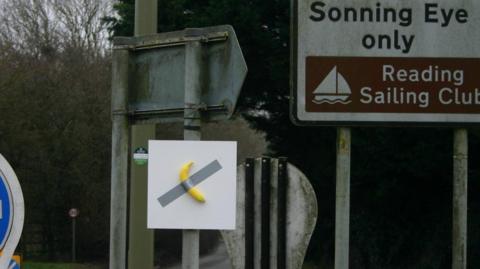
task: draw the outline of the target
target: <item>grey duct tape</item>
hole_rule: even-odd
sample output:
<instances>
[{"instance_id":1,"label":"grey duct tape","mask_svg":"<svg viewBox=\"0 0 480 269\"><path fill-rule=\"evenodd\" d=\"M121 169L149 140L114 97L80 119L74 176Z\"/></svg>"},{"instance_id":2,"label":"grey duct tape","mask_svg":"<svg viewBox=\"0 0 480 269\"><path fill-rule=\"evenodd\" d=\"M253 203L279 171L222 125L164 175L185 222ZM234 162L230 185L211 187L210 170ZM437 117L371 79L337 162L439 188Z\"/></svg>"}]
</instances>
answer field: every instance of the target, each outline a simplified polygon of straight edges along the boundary
<instances>
[{"instance_id":1,"label":"grey duct tape","mask_svg":"<svg viewBox=\"0 0 480 269\"><path fill-rule=\"evenodd\" d=\"M218 161L219 160L215 160L210 163L189 177L189 179L177 185L173 188L161 196L157 199L163 207L165 207L172 202L187 192L187 190L199 184L223 168Z\"/></svg>"},{"instance_id":2,"label":"grey duct tape","mask_svg":"<svg viewBox=\"0 0 480 269\"><path fill-rule=\"evenodd\" d=\"M184 188L187 192L191 189L195 187L192 183L190 179L189 179L187 180L186 180L181 183Z\"/></svg>"}]
</instances>

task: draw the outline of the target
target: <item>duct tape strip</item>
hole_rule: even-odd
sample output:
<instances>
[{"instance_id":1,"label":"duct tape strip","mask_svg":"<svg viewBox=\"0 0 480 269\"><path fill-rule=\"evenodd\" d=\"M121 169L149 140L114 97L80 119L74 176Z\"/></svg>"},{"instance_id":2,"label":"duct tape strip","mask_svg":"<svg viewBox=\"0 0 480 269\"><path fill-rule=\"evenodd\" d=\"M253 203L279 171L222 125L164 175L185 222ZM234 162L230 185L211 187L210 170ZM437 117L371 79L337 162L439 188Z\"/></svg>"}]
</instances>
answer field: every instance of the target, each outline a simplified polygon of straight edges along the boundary
<instances>
[{"instance_id":1,"label":"duct tape strip","mask_svg":"<svg viewBox=\"0 0 480 269\"><path fill-rule=\"evenodd\" d=\"M192 183L190 179L186 180L181 183L185 190L185 191L189 192L188 191L191 189L195 187Z\"/></svg>"},{"instance_id":2,"label":"duct tape strip","mask_svg":"<svg viewBox=\"0 0 480 269\"><path fill-rule=\"evenodd\" d=\"M191 176L190 175L189 179L177 185L173 188L161 196L157 199L163 207L165 207L187 192L187 190L199 184L217 172L222 169L222 165L216 160L210 163Z\"/></svg>"}]
</instances>

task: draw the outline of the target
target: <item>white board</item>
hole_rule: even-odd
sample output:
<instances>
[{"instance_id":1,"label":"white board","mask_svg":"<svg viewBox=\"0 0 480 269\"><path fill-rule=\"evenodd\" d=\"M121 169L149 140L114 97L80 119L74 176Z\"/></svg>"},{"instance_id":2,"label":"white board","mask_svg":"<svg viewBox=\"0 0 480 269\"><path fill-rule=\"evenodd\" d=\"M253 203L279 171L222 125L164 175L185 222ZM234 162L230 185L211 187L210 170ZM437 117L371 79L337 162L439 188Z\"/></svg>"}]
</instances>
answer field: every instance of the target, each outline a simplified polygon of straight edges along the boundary
<instances>
[{"instance_id":1,"label":"white board","mask_svg":"<svg viewBox=\"0 0 480 269\"><path fill-rule=\"evenodd\" d=\"M395 0L372 1L366 0L292 0L293 12L292 52L295 59L292 63L293 86L291 107L293 120L299 124L322 125L441 125L480 124L480 81L477 71L480 67L480 27L480 1L462 1L440 0L435 1ZM349 85L348 94L339 95L338 87L331 87L330 95L325 99L315 88L325 82L331 70L335 70L336 77L344 79ZM403 72L423 74L419 80L413 75L403 78ZM399 76L389 76L392 67ZM334 97L348 97L348 100L330 99ZM462 76L456 79L451 78L456 74Z\"/></svg>"},{"instance_id":2,"label":"white board","mask_svg":"<svg viewBox=\"0 0 480 269\"><path fill-rule=\"evenodd\" d=\"M150 140L149 145L148 180L148 218L147 225L149 229L197 229L230 230L235 229L236 203L236 158L237 142L215 141L158 141ZM217 161L219 169L195 186L204 194L206 202L202 203L195 200L189 193L184 193L164 206L158 200L173 189L181 185L179 174L183 165L190 161L194 162L189 175L193 175L213 162Z\"/></svg>"}]
</instances>

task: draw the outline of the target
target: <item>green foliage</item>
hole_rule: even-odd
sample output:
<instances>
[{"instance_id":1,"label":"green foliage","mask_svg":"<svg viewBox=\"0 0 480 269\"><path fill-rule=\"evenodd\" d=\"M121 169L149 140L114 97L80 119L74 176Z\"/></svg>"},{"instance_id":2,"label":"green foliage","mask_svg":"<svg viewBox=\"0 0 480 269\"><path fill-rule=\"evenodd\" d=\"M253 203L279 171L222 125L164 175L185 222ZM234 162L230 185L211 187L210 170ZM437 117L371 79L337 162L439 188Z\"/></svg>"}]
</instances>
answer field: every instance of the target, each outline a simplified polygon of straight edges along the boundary
<instances>
[{"instance_id":1,"label":"green foliage","mask_svg":"<svg viewBox=\"0 0 480 269\"><path fill-rule=\"evenodd\" d=\"M110 70L111 62L105 47L104 28L100 21L105 6L103 1L89 0L58 2L19 0L2 3L10 11L0 14L3 23L0 29L0 151L11 163L19 178L25 198L25 223L20 246L16 249L28 260L70 260L71 242L71 220L68 216L68 210L74 206L81 211L77 223L77 257L82 261L86 256L90 259L106 258L108 246L108 233L110 165Z\"/></svg>"},{"instance_id":2,"label":"green foliage","mask_svg":"<svg viewBox=\"0 0 480 269\"><path fill-rule=\"evenodd\" d=\"M134 28L135 4L135 0L123 0L115 3L114 8L117 13L118 17L106 17L102 20L108 25L110 25L110 29L111 33L115 33L116 36L129 36L133 35Z\"/></svg>"},{"instance_id":3,"label":"green foliage","mask_svg":"<svg viewBox=\"0 0 480 269\"><path fill-rule=\"evenodd\" d=\"M36 57L10 49L7 54L0 58L0 123L0 151L12 164L18 175L24 192L26 207L26 214L24 236L20 247L26 256L37 255L44 258L61 258L69 252L71 241L70 219L67 214L70 207L80 208L81 215L78 221L78 242L79 256L85 254L102 256L106 248L108 240L108 228L105 219L109 211L109 173L110 145L109 80L104 79L110 75L108 59L99 58L92 62L86 61L80 52L71 51L60 52L50 57ZM27 249L35 243L43 246L34 252Z\"/></svg>"}]
</instances>

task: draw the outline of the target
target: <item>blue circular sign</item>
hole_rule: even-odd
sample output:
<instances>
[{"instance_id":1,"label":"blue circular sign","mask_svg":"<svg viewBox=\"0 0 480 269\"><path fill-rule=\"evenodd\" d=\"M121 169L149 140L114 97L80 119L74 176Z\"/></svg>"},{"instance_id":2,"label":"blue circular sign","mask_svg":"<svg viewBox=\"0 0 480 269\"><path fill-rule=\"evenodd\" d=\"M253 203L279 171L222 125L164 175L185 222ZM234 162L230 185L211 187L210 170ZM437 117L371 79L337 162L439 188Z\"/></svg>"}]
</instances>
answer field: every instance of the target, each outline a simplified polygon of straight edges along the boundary
<instances>
[{"instance_id":1,"label":"blue circular sign","mask_svg":"<svg viewBox=\"0 0 480 269\"><path fill-rule=\"evenodd\" d=\"M5 177L0 170L0 249L3 249L6 241L10 233L12 225L12 201L12 197L10 189Z\"/></svg>"},{"instance_id":2,"label":"blue circular sign","mask_svg":"<svg viewBox=\"0 0 480 269\"><path fill-rule=\"evenodd\" d=\"M10 269L17 268L15 263L11 263L11 258L19 242L23 228L24 220L24 203L22 191L16 175L12 168L3 156L0 153L0 249L2 253L0 257L0 268L6 268Z\"/></svg>"}]
</instances>

